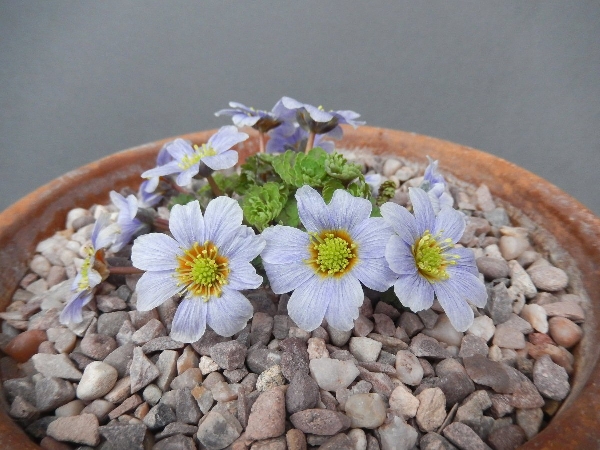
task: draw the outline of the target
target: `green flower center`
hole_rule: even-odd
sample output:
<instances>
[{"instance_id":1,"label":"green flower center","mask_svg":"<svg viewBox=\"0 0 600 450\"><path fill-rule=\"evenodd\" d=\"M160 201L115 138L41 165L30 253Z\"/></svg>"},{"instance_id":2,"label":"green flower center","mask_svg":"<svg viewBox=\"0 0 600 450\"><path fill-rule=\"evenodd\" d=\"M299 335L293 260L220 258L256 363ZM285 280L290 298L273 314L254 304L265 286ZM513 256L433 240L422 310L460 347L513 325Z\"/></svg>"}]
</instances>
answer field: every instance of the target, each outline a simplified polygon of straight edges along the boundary
<instances>
[{"instance_id":1,"label":"green flower center","mask_svg":"<svg viewBox=\"0 0 600 450\"><path fill-rule=\"evenodd\" d=\"M429 230L426 230L419 240L412 246L412 251L418 271L423 276L429 281L433 282L445 280L449 278L446 268L450 265L455 265L459 255L445 253L447 249L454 247L451 239L438 240L439 234L435 236L431 234Z\"/></svg>"},{"instance_id":2,"label":"green flower center","mask_svg":"<svg viewBox=\"0 0 600 450\"><path fill-rule=\"evenodd\" d=\"M230 271L227 258L219 254L217 247L208 241L201 245L197 242L189 249L184 251L183 255L177 257L178 265L176 269L176 276L178 279L178 286L182 286L191 294L199 297L203 297L204 301L208 301L211 296L220 296L222 292L222 286L228 283L227 279Z\"/></svg>"},{"instance_id":3,"label":"green flower center","mask_svg":"<svg viewBox=\"0 0 600 450\"><path fill-rule=\"evenodd\" d=\"M340 276L349 271L357 259L356 245L347 233L341 230L332 230L330 231L324 231L319 234L315 233L311 234L311 242L309 246L309 250L313 257L308 261L319 275L326 276Z\"/></svg>"},{"instance_id":4,"label":"green flower center","mask_svg":"<svg viewBox=\"0 0 600 450\"><path fill-rule=\"evenodd\" d=\"M207 144L202 144L201 146L195 145L193 146L194 150L194 154L190 156L191 155L185 155L179 163L179 167L184 170L185 170L196 164L203 158L207 156L213 156L217 154L216 150L211 147Z\"/></svg>"}]
</instances>

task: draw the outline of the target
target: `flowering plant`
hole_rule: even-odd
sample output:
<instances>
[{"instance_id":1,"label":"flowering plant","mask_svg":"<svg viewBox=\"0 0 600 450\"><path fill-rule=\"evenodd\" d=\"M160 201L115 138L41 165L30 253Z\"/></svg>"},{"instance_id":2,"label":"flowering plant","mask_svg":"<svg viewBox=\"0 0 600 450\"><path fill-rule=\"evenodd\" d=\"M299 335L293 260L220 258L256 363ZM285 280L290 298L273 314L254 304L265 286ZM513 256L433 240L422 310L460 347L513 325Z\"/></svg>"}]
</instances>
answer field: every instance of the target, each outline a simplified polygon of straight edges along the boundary
<instances>
[{"instance_id":1,"label":"flowering plant","mask_svg":"<svg viewBox=\"0 0 600 450\"><path fill-rule=\"evenodd\" d=\"M231 116L234 124L220 128L206 143L196 145L179 138L165 146L159 154L156 167L141 174L145 180L137 196L111 193L112 202L120 210L114 219L102 215L94 227L90 248L73 285L73 297L60 316L63 322L82 321L81 309L93 298L95 287L111 273L142 273L136 287L138 311L150 310L173 298L179 301L170 331L172 339L193 343L202 337L208 325L221 336L230 336L244 329L254 310L243 292L267 284L275 294L292 293L287 307L290 318L300 327L311 332L326 320L331 328L351 330L364 298L363 287L393 296L401 305L414 311L430 308L436 298L456 330L464 331L473 323L474 308L486 306L487 294L471 251L458 245L466 226L463 214L453 208L453 201L436 161L431 160L420 185L409 190L412 212L393 201L398 185L378 174L363 174L362 168L334 150L333 142L324 138L341 138L341 124L362 125L354 111L329 111L284 96L270 111L256 110L236 102L215 114ZM239 158L235 146L250 137L237 127L252 127L258 131L259 151L234 170ZM104 252L115 253L125 248L137 236L130 251L133 267L109 267L104 260Z\"/></svg>"}]
</instances>

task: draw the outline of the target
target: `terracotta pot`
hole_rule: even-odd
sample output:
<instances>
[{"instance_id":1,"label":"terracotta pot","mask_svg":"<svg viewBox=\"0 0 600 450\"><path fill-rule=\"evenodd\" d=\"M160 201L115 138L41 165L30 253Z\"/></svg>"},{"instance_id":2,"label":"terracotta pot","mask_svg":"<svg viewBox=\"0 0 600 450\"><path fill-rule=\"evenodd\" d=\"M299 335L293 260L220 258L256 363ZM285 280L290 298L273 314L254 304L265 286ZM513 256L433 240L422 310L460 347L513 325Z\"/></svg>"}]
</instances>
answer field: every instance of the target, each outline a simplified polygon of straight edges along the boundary
<instances>
[{"instance_id":1,"label":"terracotta pot","mask_svg":"<svg viewBox=\"0 0 600 450\"><path fill-rule=\"evenodd\" d=\"M485 183L496 198L502 200L512 219L519 223L534 227L533 237L550 255L554 263L569 272L571 285L577 293L588 293L589 303L582 341L575 352L576 359L572 390L549 426L522 448L531 449L597 448L600 441L600 367L598 360L600 345L598 322L600 315L600 220L578 202L551 184L531 173L508 162L488 154L449 142L405 132L361 126L357 131L346 127L343 140L337 144L339 148L355 149L380 155L393 155L426 165L426 155L439 160L442 172L475 186ZM140 172L154 166L156 153L168 139L123 151L68 173L33 192L0 214L0 310L5 310L23 275L39 241L64 228L66 213L74 207L88 207L95 203L108 203L108 191L128 186L137 187L141 181ZM5 413L0 410L0 448L7 450L39 449ZM255 133L250 140L238 146L242 157L258 151L258 146ZM183 137L197 143L206 142L213 130L190 134Z\"/></svg>"}]
</instances>

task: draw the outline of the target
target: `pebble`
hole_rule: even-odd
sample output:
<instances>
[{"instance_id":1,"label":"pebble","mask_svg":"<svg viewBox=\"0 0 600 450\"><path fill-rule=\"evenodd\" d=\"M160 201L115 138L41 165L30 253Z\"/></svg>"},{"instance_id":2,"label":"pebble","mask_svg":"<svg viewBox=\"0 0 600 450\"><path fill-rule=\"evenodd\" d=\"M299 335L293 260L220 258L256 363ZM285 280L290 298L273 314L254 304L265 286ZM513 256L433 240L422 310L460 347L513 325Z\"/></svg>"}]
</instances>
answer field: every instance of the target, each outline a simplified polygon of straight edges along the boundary
<instances>
[{"instance_id":1,"label":"pebble","mask_svg":"<svg viewBox=\"0 0 600 450\"><path fill-rule=\"evenodd\" d=\"M252 406L248 420L248 424L245 433L247 439L252 440L261 440L280 436L285 433L286 411L285 387L276 387L261 393Z\"/></svg>"},{"instance_id":2,"label":"pebble","mask_svg":"<svg viewBox=\"0 0 600 450\"><path fill-rule=\"evenodd\" d=\"M426 334L419 334L413 337L409 349L415 356L438 359L443 359L451 356L446 349L440 345L440 343L435 339L425 335Z\"/></svg>"},{"instance_id":3,"label":"pebble","mask_svg":"<svg viewBox=\"0 0 600 450\"><path fill-rule=\"evenodd\" d=\"M572 321L564 317L555 316L548 321L549 327L549 333L552 338L557 344L566 348L570 348L576 345L581 339L583 335L583 331L580 326L576 324Z\"/></svg>"},{"instance_id":4,"label":"pebble","mask_svg":"<svg viewBox=\"0 0 600 450\"><path fill-rule=\"evenodd\" d=\"M541 306L537 304L526 304L521 311L520 316L531 324L532 328L541 333L548 333L548 324L547 315L545 309Z\"/></svg>"},{"instance_id":5,"label":"pebble","mask_svg":"<svg viewBox=\"0 0 600 450\"><path fill-rule=\"evenodd\" d=\"M173 350L165 350L160 353L155 365L159 373L159 375L155 383L163 392L167 391L171 385L172 382L177 375L177 365L178 353Z\"/></svg>"},{"instance_id":6,"label":"pebble","mask_svg":"<svg viewBox=\"0 0 600 450\"><path fill-rule=\"evenodd\" d=\"M478 336L472 334L468 334L463 337L461 344L458 356L462 358L468 357L476 355L480 355L487 356L488 352L488 347L486 341L482 338Z\"/></svg>"},{"instance_id":7,"label":"pebble","mask_svg":"<svg viewBox=\"0 0 600 450\"><path fill-rule=\"evenodd\" d=\"M467 331L467 334L471 334L479 337L483 339L487 342L492 338L495 332L495 326L492 319L488 316L483 315L475 318L472 324Z\"/></svg>"},{"instance_id":8,"label":"pebble","mask_svg":"<svg viewBox=\"0 0 600 450\"><path fill-rule=\"evenodd\" d=\"M321 389L333 392L340 388L346 388L353 382L360 373L354 362L350 361L340 361L335 359L325 358L311 360L309 364L310 372L313 377Z\"/></svg>"},{"instance_id":9,"label":"pebble","mask_svg":"<svg viewBox=\"0 0 600 450\"><path fill-rule=\"evenodd\" d=\"M49 341L54 343L55 349L60 353L70 353L75 348L77 341L76 335L66 328L59 327L55 328L49 328L47 331Z\"/></svg>"},{"instance_id":10,"label":"pebble","mask_svg":"<svg viewBox=\"0 0 600 450\"><path fill-rule=\"evenodd\" d=\"M490 360L482 355L476 355L475 356L463 358L464 365L468 375L475 383L491 387L495 392L502 393L509 393L512 391L510 378L506 372L504 364Z\"/></svg>"},{"instance_id":11,"label":"pebble","mask_svg":"<svg viewBox=\"0 0 600 450\"><path fill-rule=\"evenodd\" d=\"M388 315L376 313L377 314L373 314L372 318L374 322L374 332L386 336L394 336L396 329L396 327L392 319Z\"/></svg>"},{"instance_id":12,"label":"pebble","mask_svg":"<svg viewBox=\"0 0 600 450\"><path fill-rule=\"evenodd\" d=\"M233 370L243 367L246 356L247 350L246 346L234 340L230 341L222 342L214 345L210 351L210 356L222 369Z\"/></svg>"},{"instance_id":13,"label":"pebble","mask_svg":"<svg viewBox=\"0 0 600 450\"><path fill-rule=\"evenodd\" d=\"M49 274L52 264L48 261L49 260L40 254L36 254L32 259L29 265L30 270L31 270L42 278L46 278Z\"/></svg>"},{"instance_id":14,"label":"pebble","mask_svg":"<svg viewBox=\"0 0 600 450\"><path fill-rule=\"evenodd\" d=\"M411 450L415 448L419 435L417 431L396 415L392 419L375 430L377 436L380 443L380 447L375 439L368 439L368 443L367 450L373 450L377 449L386 450Z\"/></svg>"},{"instance_id":15,"label":"pebble","mask_svg":"<svg viewBox=\"0 0 600 450\"><path fill-rule=\"evenodd\" d=\"M444 314L436 315L434 324L431 328L427 326L422 332L422 334L433 338L439 342L442 342L450 346L460 346L464 334L455 329L450 322L449 318ZM427 310L434 314L432 310Z\"/></svg>"},{"instance_id":16,"label":"pebble","mask_svg":"<svg viewBox=\"0 0 600 450\"><path fill-rule=\"evenodd\" d=\"M395 367L397 372L397 375L401 382L412 386L416 386L420 384L424 373L423 369L417 357L409 350L399 350L396 355Z\"/></svg>"},{"instance_id":17,"label":"pebble","mask_svg":"<svg viewBox=\"0 0 600 450\"><path fill-rule=\"evenodd\" d=\"M116 404L120 404L122 402L131 395L131 384L130 377L128 376L118 380L115 384L113 388L104 396L104 399Z\"/></svg>"},{"instance_id":18,"label":"pebble","mask_svg":"<svg viewBox=\"0 0 600 450\"><path fill-rule=\"evenodd\" d=\"M100 441L99 425L97 417L92 414L83 414L78 416L66 417L59 417L48 425L47 433L51 437L60 441L64 441L91 446L99 445Z\"/></svg>"},{"instance_id":19,"label":"pebble","mask_svg":"<svg viewBox=\"0 0 600 450\"><path fill-rule=\"evenodd\" d=\"M337 347L341 347L345 345L348 341L352 335L352 330L344 331L336 329L327 325L327 331L330 337L331 343Z\"/></svg>"},{"instance_id":20,"label":"pebble","mask_svg":"<svg viewBox=\"0 0 600 450\"><path fill-rule=\"evenodd\" d=\"M382 343L367 337L352 337L349 342L349 347L350 351L357 360L363 362L375 362L377 359L382 348Z\"/></svg>"},{"instance_id":21,"label":"pebble","mask_svg":"<svg viewBox=\"0 0 600 450\"><path fill-rule=\"evenodd\" d=\"M139 395L134 394L121 403L118 407L112 410L108 415L109 419L114 419L132 410L138 406L143 402Z\"/></svg>"},{"instance_id":22,"label":"pebble","mask_svg":"<svg viewBox=\"0 0 600 450\"><path fill-rule=\"evenodd\" d=\"M397 351L407 349L408 345L400 339L395 337L385 336L375 333L370 333L367 337L381 343L382 345L382 350L388 352L395 354Z\"/></svg>"},{"instance_id":23,"label":"pebble","mask_svg":"<svg viewBox=\"0 0 600 450\"><path fill-rule=\"evenodd\" d=\"M329 358L329 352L326 347L326 343L324 339L318 338L313 337L308 340L308 345L307 352L308 350L309 359Z\"/></svg>"},{"instance_id":24,"label":"pebble","mask_svg":"<svg viewBox=\"0 0 600 450\"><path fill-rule=\"evenodd\" d=\"M100 435L106 440L110 448L119 449L142 450L144 447L144 442L147 438L147 428L142 424L126 424L116 423L106 425L99 428Z\"/></svg>"},{"instance_id":25,"label":"pebble","mask_svg":"<svg viewBox=\"0 0 600 450\"><path fill-rule=\"evenodd\" d=\"M494 430L487 436L487 441L493 450L514 450L526 442L526 436L523 430L517 425L508 425Z\"/></svg>"},{"instance_id":26,"label":"pebble","mask_svg":"<svg viewBox=\"0 0 600 450\"><path fill-rule=\"evenodd\" d=\"M297 429L293 428L288 430L286 434L286 443L289 450L307 450L307 445L306 438L303 432Z\"/></svg>"},{"instance_id":27,"label":"pebble","mask_svg":"<svg viewBox=\"0 0 600 450\"><path fill-rule=\"evenodd\" d=\"M548 304L542 305L549 317L553 317L555 316L564 317L573 321L577 323L582 323L586 315L580 305L572 301L559 301L559 302Z\"/></svg>"},{"instance_id":28,"label":"pebble","mask_svg":"<svg viewBox=\"0 0 600 450\"><path fill-rule=\"evenodd\" d=\"M75 399L75 390L70 382L59 378L43 378L35 383L35 405L39 411L43 412L53 410Z\"/></svg>"},{"instance_id":29,"label":"pebble","mask_svg":"<svg viewBox=\"0 0 600 450\"><path fill-rule=\"evenodd\" d=\"M78 399L71 401L60 407L56 408L55 415L61 417L65 417L79 415L86 406L83 401Z\"/></svg>"},{"instance_id":30,"label":"pebble","mask_svg":"<svg viewBox=\"0 0 600 450\"><path fill-rule=\"evenodd\" d=\"M199 408L198 404L192 395L190 389L181 389L176 391L176 403L175 410L177 421L187 424L197 425L202 413Z\"/></svg>"},{"instance_id":31,"label":"pebble","mask_svg":"<svg viewBox=\"0 0 600 450\"><path fill-rule=\"evenodd\" d=\"M255 312L253 316L251 324L250 339L250 345L253 345L257 343L261 343L265 345L269 343L271 334L273 330L274 323L274 319L271 315L264 312Z\"/></svg>"},{"instance_id":32,"label":"pebble","mask_svg":"<svg viewBox=\"0 0 600 450\"><path fill-rule=\"evenodd\" d=\"M419 406L416 415L416 421L422 431L433 431L441 426L446 416L446 399L443 391L439 388L426 388L416 396L419 401Z\"/></svg>"},{"instance_id":33,"label":"pebble","mask_svg":"<svg viewBox=\"0 0 600 450\"><path fill-rule=\"evenodd\" d=\"M182 374L174 378L170 385L170 389L182 389L187 388L192 389L201 383L202 383L203 377L201 372L199 368L191 368ZM209 381L210 373L206 379L204 385L210 389L209 385ZM219 381L224 381L224 379L220 373ZM214 375L219 372L213 372Z\"/></svg>"},{"instance_id":34,"label":"pebble","mask_svg":"<svg viewBox=\"0 0 600 450\"><path fill-rule=\"evenodd\" d=\"M67 380L77 381L81 379L82 374L75 366L66 354L59 354L55 355L38 353L30 358L33 362L35 369L46 377L55 377Z\"/></svg>"},{"instance_id":35,"label":"pebble","mask_svg":"<svg viewBox=\"0 0 600 450\"><path fill-rule=\"evenodd\" d=\"M395 387L389 399L389 405L391 409L395 410L395 413L399 415L405 420L407 420L415 416L417 412L419 404L419 399L413 395L411 391L404 385L401 384Z\"/></svg>"},{"instance_id":36,"label":"pebble","mask_svg":"<svg viewBox=\"0 0 600 450\"><path fill-rule=\"evenodd\" d=\"M544 397L559 401L564 400L570 391L569 378L566 370L562 367L554 363L549 355L545 355L536 360L533 369L533 383Z\"/></svg>"},{"instance_id":37,"label":"pebble","mask_svg":"<svg viewBox=\"0 0 600 450\"><path fill-rule=\"evenodd\" d=\"M493 211L496 207L489 189L485 184L481 184L475 191L475 196L477 203L477 205L481 211L488 212Z\"/></svg>"},{"instance_id":38,"label":"pebble","mask_svg":"<svg viewBox=\"0 0 600 450\"><path fill-rule=\"evenodd\" d=\"M347 435L350 440L352 444L351 450L366 450L367 446L367 441L365 432L359 428L354 428L348 431Z\"/></svg>"},{"instance_id":39,"label":"pebble","mask_svg":"<svg viewBox=\"0 0 600 450\"><path fill-rule=\"evenodd\" d=\"M512 327L505 324L502 324L496 327L496 331L493 340L493 344L497 346L502 348L517 349L522 349L526 347L524 334L520 331Z\"/></svg>"},{"instance_id":40,"label":"pebble","mask_svg":"<svg viewBox=\"0 0 600 450\"><path fill-rule=\"evenodd\" d=\"M477 258L476 262L478 270L482 273L487 280L492 280L500 278L504 278L508 277L509 273L509 267L507 263L504 259L500 259L495 257L485 256Z\"/></svg>"},{"instance_id":41,"label":"pebble","mask_svg":"<svg viewBox=\"0 0 600 450\"><path fill-rule=\"evenodd\" d=\"M405 330L409 337L411 337L415 335L424 329L424 325L418 315L409 311L405 311L400 317L398 325Z\"/></svg>"},{"instance_id":42,"label":"pebble","mask_svg":"<svg viewBox=\"0 0 600 450\"><path fill-rule=\"evenodd\" d=\"M341 433L334 436L327 440L319 446L319 450L352 450L353 444L349 437L345 433Z\"/></svg>"},{"instance_id":43,"label":"pebble","mask_svg":"<svg viewBox=\"0 0 600 450\"><path fill-rule=\"evenodd\" d=\"M120 378L126 377L129 373L132 360L133 359L134 345L130 343L123 345L118 347L105 358L104 358L103 362L112 366L116 369Z\"/></svg>"},{"instance_id":44,"label":"pebble","mask_svg":"<svg viewBox=\"0 0 600 450\"><path fill-rule=\"evenodd\" d=\"M143 423L151 430L157 430L163 428L168 424L176 421L177 419L176 414L171 407L161 402L156 405L150 409L144 418Z\"/></svg>"},{"instance_id":45,"label":"pebble","mask_svg":"<svg viewBox=\"0 0 600 450\"><path fill-rule=\"evenodd\" d=\"M567 287L569 281L567 273L561 269L553 266L539 265L541 266L530 267L527 271L533 283L539 290L551 292L559 291Z\"/></svg>"},{"instance_id":46,"label":"pebble","mask_svg":"<svg viewBox=\"0 0 600 450\"><path fill-rule=\"evenodd\" d=\"M382 172L383 176L388 177L392 176L393 175L404 166L402 164L399 160L392 158L387 158L383 165Z\"/></svg>"},{"instance_id":47,"label":"pebble","mask_svg":"<svg viewBox=\"0 0 600 450\"><path fill-rule=\"evenodd\" d=\"M340 412L323 409L308 409L292 414L289 419L295 427L306 433L331 436L336 434L349 428L351 424L351 419Z\"/></svg>"},{"instance_id":48,"label":"pebble","mask_svg":"<svg viewBox=\"0 0 600 450\"><path fill-rule=\"evenodd\" d=\"M516 422L524 431L527 439L533 438L539 431L542 424L544 414L541 408L533 408L531 409L517 409L515 416Z\"/></svg>"},{"instance_id":49,"label":"pebble","mask_svg":"<svg viewBox=\"0 0 600 450\"><path fill-rule=\"evenodd\" d=\"M156 366L146 357L140 347L135 347L133 351L133 357L130 370L131 382L131 392L134 393L145 387L158 377L160 373Z\"/></svg>"},{"instance_id":50,"label":"pebble","mask_svg":"<svg viewBox=\"0 0 600 450\"><path fill-rule=\"evenodd\" d=\"M500 238L498 246L503 257L506 261L515 260L529 247L529 243L526 237L518 236L513 236L505 235Z\"/></svg>"},{"instance_id":51,"label":"pebble","mask_svg":"<svg viewBox=\"0 0 600 450\"><path fill-rule=\"evenodd\" d=\"M345 404L345 410L346 414L351 420L351 427L356 428L361 428L374 429L382 425L386 418L386 404L381 396L375 393L367 393L363 394L356 394L349 397Z\"/></svg>"},{"instance_id":52,"label":"pebble","mask_svg":"<svg viewBox=\"0 0 600 450\"><path fill-rule=\"evenodd\" d=\"M220 450L232 444L242 433L242 427L236 417L225 411L215 411L213 410L206 415L200 423L198 429L196 436L198 440L207 450Z\"/></svg>"},{"instance_id":53,"label":"pebble","mask_svg":"<svg viewBox=\"0 0 600 450\"><path fill-rule=\"evenodd\" d=\"M126 302L122 299L116 296L110 295L96 295L96 304L99 310L104 313L108 313L125 310L127 306Z\"/></svg>"},{"instance_id":54,"label":"pebble","mask_svg":"<svg viewBox=\"0 0 600 450\"><path fill-rule=\"evenodd\" d=\"M80 342L80 349L81 353L95 360L103 360L112 352L117 348L117 343L114 338L106 335L94 333L87 333Z\"/></svg>"},{"instance_id":55,"label":"pebble","mask_svg":"<svg viewBox=\"0 0 600 450\"><path fill-rule=\"evenodd\" d=\"M491 448L484 443L482 439L468 426L460 422L454 422L446 427L443 432L443 435L453 444L462 450L487 450Z\"/></svg>"},{"instance_id":56,"label":"pebble","mask_svg":"<svg viewBox=\"0 0 600 450\"><path fill-rule=\"evenodd\" d=\"M537 290L531 279L529 275L517 261L512 260L508 262L510 272L511 284L515 289L524 294L527 299L531 299L535 297L537 293Z\"/></svg>"},{"instance_id":57,"label":"pebble","mask_svg":"<svg viewBox=\"0 0 600 450\"><path fill-rule=\"evenodd\" d=\"M117 380L118 376L117 370L111 366L103 362L98 361L94 361L86 367L77 388L76 393L77 397L82 400L87 401L93 400L102 397L112 390Z\"/></svg>"},{"instance_id":58,"label":"pebble","mask_svg":"<svg viewBox=\"0 0 600 450\"><path fill-rule=\"evenodd\" d=\"M303 410L315 408L320 400L319 391L319 387L316 381L310 376L302 372L298 372L291 380L285 395L286 407L289 414L292 414Z\"/></svg>"},{"instance_id":59,"label":"pebble","mask_svg":"<svg viewBox=\"0 0 600 450\"><path fill-rule=\"evenodd\" d=\"M202 375L208 375L209 373L217 371L219 368L218 364L208 356L201 356L200 361L198 367L200 368Z\"/></svg>"},{"instance_id":60,"label":"pebble","mask_svg":"<svg viewBox=\"0 0 600 450\"><path fill-rule=\"evenodd\" d=\"M10 340L3 348L4 353L10 356L18 362L23 363L30 359L37 351L40 344L48 339L45 331L41 330L29 330L19 334Z\"/></svg>"},{"instance_id":61,"label":"pebble","mask_svg":"<svg viewBox=\"0 0 600 450\"><path fill-rule=\"evenodd\" d=\"M269 368L259 375L256 384L256 389L261 392L266 391L272 388L277 386L281 386L285 384L286 380L282 372L282 367L279 365L274 365Z\"/></svg>"}]
</instances>

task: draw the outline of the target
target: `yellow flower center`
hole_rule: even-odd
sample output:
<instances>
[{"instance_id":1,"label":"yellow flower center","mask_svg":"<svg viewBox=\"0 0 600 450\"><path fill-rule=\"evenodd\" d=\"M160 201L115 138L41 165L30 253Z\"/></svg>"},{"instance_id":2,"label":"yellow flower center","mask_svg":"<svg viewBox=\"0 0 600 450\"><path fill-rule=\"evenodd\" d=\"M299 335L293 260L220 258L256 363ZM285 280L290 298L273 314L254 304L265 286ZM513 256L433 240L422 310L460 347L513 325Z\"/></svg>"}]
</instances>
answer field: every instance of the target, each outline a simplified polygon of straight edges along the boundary
<instances>
[{"instance_id":1,"label":"yellow flower center","mask_svg":"<svg viewBox=\"0 0 600 450\"><path fill-rule=\"evenodd\" d=\"M81 291L85 290L89 288L89 272L92 267L93 262L92 260L95 254L94 250L90 245L84 249L86 256L84 260L80 269L80 276L81 274L80 280L78 284L78 290Z\"/></svg>"},{"instance_id":2,"label":"yellow flower center","mask_svg":"<svg viewBox=\"0 0 600 450\"><path fill-rule=\"evenodd\" d=\"M213 156L217 154L216 150L211 147L207 144L202 144L201 146L195 145L193 146L194 150L194 154L190 156L191 155L185 155L179 163L179 167L184 170L185 170L196 164L203 158L207 156Z\"/></svg>"},{"instance_id":3,"label":"yellow flower center","mask_svg":"<svg viewBox=\"0 0 600 450\"><path fill-rule=\"evenodd\" d=\"M184 289L194 296L201 297L207 302L211 296L219 297L222 292L222 286L228 283L227 279L230 271L227 258L219 254L217 247L207 240L202 246L197 242L189 249L184 251L183 255L176 257L179 265L176 269L176 276L178 279L178 286L183 286Z\"/></svg>"},{"instance_id":4,"label":"yellow flower center","mask_svg":"<svg viewBox=\"0 0 600 450\"><path fill-rule=\"evenodd\" d=\"M459 255L445 253L446 250L454 247L451 239L438 240L440 234L433 236L427 229L418 241L412 246L412 252L419 273L429 281L434 282L445 280L449 278L446 268L450 265L455 265Z\"/></svg>"},{"instance_id":5,"label":"yellow flower center","mask_svg":"<svg viewBox=\"0 0 600 450\"><path fill-rule=\"evenodd\" d=\"M308 248L312 258L306 262L312 266L316 273L324 277L340 277L349 271L358 260L357 253L357 247L348 234L348 233L342 230L324 230L320 234L314 233L310 233L311 241Z\"/></svg>"}]
</instances>

